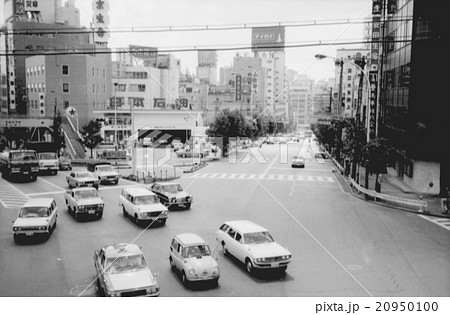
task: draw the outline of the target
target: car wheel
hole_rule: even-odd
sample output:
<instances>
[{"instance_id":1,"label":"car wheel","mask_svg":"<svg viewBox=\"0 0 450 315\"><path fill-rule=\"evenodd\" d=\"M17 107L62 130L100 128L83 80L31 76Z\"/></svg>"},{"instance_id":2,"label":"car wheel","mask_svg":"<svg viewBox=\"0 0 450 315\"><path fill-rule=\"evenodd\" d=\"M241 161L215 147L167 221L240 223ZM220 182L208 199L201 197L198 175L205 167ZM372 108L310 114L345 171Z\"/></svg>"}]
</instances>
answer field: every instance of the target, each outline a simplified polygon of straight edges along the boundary
<instances>
[{"instance_id":1,"label":"car wheel","mask_svg":"<svg viewBox=\"0 0 450 315\"><path fill-rule=\"evenodd\" d=\"M13 239L14 237L14 241L16 244L20 242L20 236L15 234L14 233Z\"/></svg>"},{"instance_id":2,"label":"car wheel","mask_svg":"<svg viewBox=\"0 0 450 315\"><path fill-rule=\"evenodd\" d=\"M128 217L128 213L126 211L124 205L123 208L123 214L126 219Z\"/></svg>"},{"instance_id":3,"label":"car wheel","mask_svg":"<svg viewBox=\"0 0 450 315\"><path fill-rule=\"evenodd\" d=\"M202 153L198 156L201 158L205 157L204 156Z\"/></svg>"},{"instance_id":4,"label":"car wheel","mask_svg":"<svg viewBox=\"0 0 450 315\"><path fill-rule=\"evenodd\" d=\"M171 270L174 271L176 270L176 267L172 259L172 257L169 257L169 262Z\"/></svg>"},{"instance_id":5,"label":"car wheel","mask_svg":"<svg viewBox=\"0 0 450 315\"><path fill-rule=\"evenodd\" d=\"M184 271L182 271L182 283L186 286L187 286L189 282Z\"/></svg>"},{"instance_id":6,"label":"car wheel","mask_svg":"<svg viewBox=\"0 0 450 315\"><path fill-rule=\"evenodd\" d=\"M249 261L251 260L247 258L246 261L246 269L249 274L252 274L253 272L253 266L251 261Z\"/></svg>"},{"instance_id":7,"label":"car wheel","mask_svg":"<svg viewBox=\"0 0 450 315\"><path fill-rule=\"evenodd\" d=\"M98 289L97 291L100 296L105 296L104 291L100 283L100 280L97 276L97 285Z\"/></svg>"},{"instance_id":8,"label":"car wheel","mask_svg":"<svg viewBox=\"0 0 450 315\"><path fill-rule=\"evenodd\" d=\"M160 221L162 225L165 225L166 224L166 220L168 219L161 219Z\"/></svg>"},{"instance_id":9,"label":"car wheel","mask_svg":"<svg viewBox=\"0 0 450 315\"><path fill-rule=\"evenodd\" d=\"M58 171L59 170L55 170L54 173L54 175L57 175Z\"/></svg>"},{"instance_id":10,"label":"car wheel","mask_svg":"<svg viewBox=\"0 0 450 315\"><path fill-rule=\"evenodd\" d=\"M186 203L188 204L185 204L186 209L190 209L191 205L191 203Z\"/></svg>"},{"instance_id":11,"label":"car wheel","mask_svg":"<svg viewBox=\"0 0 450 315\"><path fill-rule=\"evenodd\" d=\"M228 250L226 245L223 241L222 243L222 251L223 255L227 255L228 254Z\"/></svg>"},{"instance_id":12,"label":"car wheel","mask_svg":"<svg viewBox=\"0 0 450 315\"><path fill-rule=\"evenodd\" d=\"M33 182L37 180L37 176L31 176L31 179Z\"/></svg>"},{"instance_id":13,"label":"car wheel","mask_svg":"<svg viewBox=\"0 0 450 315\"><path fill-rule=\"evenodd\" d=\"M103 212L97 212L97 218L100 219L102 218L103 214Z\"/></svg>"},{"instance_id":14,"label":"car wheel","mask_svg":"<svg viewBox=\"0 0 450 315\"><path fill-rule=\"evenodd\" d=\"M117 185L119 180L117 180L113 183L116 185Z\"/></svg>"},{"instance_id":15,"label":"car wheel","mask_svg":"<svg viewBox=\"0 0 450 315\"><path fill-rule=\"evenodd\" d=\"M78 213L74 211L73 214L75 219L78 220Z\"/></svg>"},{"instance_id":16,"label":"car wheel","mask_svg":"<svg viewBox=\"0 0 450 315\"><path fill-rule=\"evenodd\" d=\"M137 214L134 215L134 220L137 225L141 224L140 223L140 219L139 221Z\"/></svg>"}]
</instances>

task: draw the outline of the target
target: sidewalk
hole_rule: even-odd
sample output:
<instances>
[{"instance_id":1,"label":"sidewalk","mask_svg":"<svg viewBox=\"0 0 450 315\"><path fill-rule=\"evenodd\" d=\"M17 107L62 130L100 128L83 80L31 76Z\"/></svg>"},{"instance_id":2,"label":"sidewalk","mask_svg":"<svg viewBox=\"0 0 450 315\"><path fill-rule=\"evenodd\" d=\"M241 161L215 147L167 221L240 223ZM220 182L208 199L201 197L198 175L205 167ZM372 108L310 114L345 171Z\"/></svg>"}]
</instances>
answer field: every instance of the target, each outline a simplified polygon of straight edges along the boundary
<instances>
[{"instance_id":1,"label":"sidewalk","mask_svg":"<svg viewBox=\"0 0 450 315\"><path fill-rule=\"evenodd\" d=\"M430 195L416 193L400 179L389 174L380 174L381 186L381 194L401 198L419 201L424 201L428 204L427 212L424 212L414 209L397 205L393 205L382 201L376 201L377 203L394 208L417 213L422 214L441 217L450 218L450 212L445 213L443 210L442 198L438 196L428 196ZM364 187L365 183L365 169L360 166L359 177L359 185ZM374 174L369 175L369 185L368 189L375 192L375 185L376 175ZM338 173L342 175L350 187L349 179L344 176L339 169ZM354 196L360 197L362 196L352 189L351 190Z\"/></svg>"}]
</instances>

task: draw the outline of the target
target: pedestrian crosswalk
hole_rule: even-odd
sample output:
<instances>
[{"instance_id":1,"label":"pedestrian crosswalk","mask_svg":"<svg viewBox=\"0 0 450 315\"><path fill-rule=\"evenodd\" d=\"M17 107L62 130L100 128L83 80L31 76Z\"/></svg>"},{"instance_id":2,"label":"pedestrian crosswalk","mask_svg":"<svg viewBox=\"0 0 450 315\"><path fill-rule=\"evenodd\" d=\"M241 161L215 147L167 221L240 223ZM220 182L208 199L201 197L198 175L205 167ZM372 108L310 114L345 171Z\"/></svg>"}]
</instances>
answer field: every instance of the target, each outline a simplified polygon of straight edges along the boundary
<instances>
[{"instance_id":1,"label":"pedestrian crosswalk","mask_svg":"<svg viewBox=\"0 0 450 315\"><path fill-rule=\"evenodd\" d=\"M301 175L295 175L273 174L247 174L225 173L197 173L187 176L188 178L207 179L215 179L238 180L265 180L288 181L304 181L321 182L328 183L335 182L334 178L330 176L323 176Z\"/></svg>"},{"instance_id":2,"label":"pedestrian crosswalk","mask_svg":"<svg viewBox=\"0 0 450 315\"><path fill-rule=\"evenodd\" d=\"M10 208L22 206L25 202L29 200L30 198L28 197L19 190L5 180L0 178L0 204L4 207Z\"/></svg>"},{"instance_id":3,"label":"pedestrian crosswalk","mask_svg":"<svg viewBox=\"0 0 450 315\"><path fill-rule=\"evenodd\" d=\"M436 224L450 231L450 218L436 217L429 216L423 215L419 215L419 217L420 217Z\"/></svg>"}]
</instances>

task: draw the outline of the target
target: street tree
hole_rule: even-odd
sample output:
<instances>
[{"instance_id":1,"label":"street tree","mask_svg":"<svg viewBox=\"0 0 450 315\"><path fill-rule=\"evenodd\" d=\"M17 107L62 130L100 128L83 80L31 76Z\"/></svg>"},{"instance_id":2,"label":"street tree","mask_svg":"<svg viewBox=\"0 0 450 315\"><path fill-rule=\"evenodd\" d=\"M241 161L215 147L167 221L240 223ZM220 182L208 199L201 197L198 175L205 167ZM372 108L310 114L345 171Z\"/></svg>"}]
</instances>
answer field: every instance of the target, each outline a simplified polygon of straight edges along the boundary
<instances>
[{"instance_id":1,"label":"street tree","mask_svg":"<svg viewBox=\"0 0 450 315\"><path fill-rule=\"evenodd\" d=\"M385 174L387 166L391 160L394 149L389 143L387 139L383 138L374 138L366 144L363 148L362 152L363 164L366 168L366 176L365 187L368 188L368 173L376 174L375 190L378 192L381 192L381 183L379 179L379 174Z\"/></svg>"},{"instance_id":2,"label":"street tree","mask_svg":"<svg viewBox=\"0 0 450 315\"><path fill-rule=\"evenodd\" d=\"M361 163L363 151L363 149L366 144L366 134L364 126L357 120L352 118L346 120L345 127L343 134L343 144L342 153L346 156L350 157L352 164L351 173L351 177L356 180L356 173L357 165Z\"/></svg>"},{"instance_id":3,"label":"street tree","mask_svg":"<svg viewBox=\"0 0 450 315\"><path fill-rule=\"evenodd\" d=\"M91 158L93 158L93 150L97 145L98 144L103 141L103 139L100 135L101 125L102 124L98 121L91 120L87 125L82 126L82 130L81 132L82 138L80 139L79 140L81 144L85 146L91 150Z\"/></svg>"},{"instance_id":4,"label":"street tree","mask_svg":"<svg viewBox=\"0 0 450 315\"><path fill-rule=\"evenodd\" d=\"M229 111L231 110L226 109L217 116L215 120L206 131L206 134L210 137L221 137L223 142L222 143L223 147L222 150L223 154L227 154L228 150L229 138L232 137L248 137L249 133L251 135L253 131L253 127L251 121L249 121L237 110Z\"/></svg>"}]
</instances>

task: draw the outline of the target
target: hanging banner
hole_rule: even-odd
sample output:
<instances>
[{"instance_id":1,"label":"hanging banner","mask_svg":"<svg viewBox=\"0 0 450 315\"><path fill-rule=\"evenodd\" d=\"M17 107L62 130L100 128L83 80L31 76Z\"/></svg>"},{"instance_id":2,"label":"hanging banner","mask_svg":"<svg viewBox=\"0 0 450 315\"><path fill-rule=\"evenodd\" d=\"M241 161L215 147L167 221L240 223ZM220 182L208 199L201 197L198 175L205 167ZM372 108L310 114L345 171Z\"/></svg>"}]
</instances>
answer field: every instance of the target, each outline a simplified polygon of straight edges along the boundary
<instances>
[{"instance_id":1,"label":"hanging banner","mask_svg":"<svg viewBox=\"0 0 450 315\"><path fill-rule=\"evenodd\" d=\"M379 57L379 44L381 27L380 16L373 16L372 21L372 33L371 54L371 70L376 70L378 69Z\"/></svg>"},{"instance_id":2,"label":"hanging banner","mask_svg":"<svg viewBox=\"0 0 450 315\"><path fill-rule=\"evenodd\" d=\"M241 75L236 75L236 101L240 101L241 100L242 88L242 79Z\"/></svg>"},{"instance_id":3,"label":"hanging banner","mask_svg":"<svg viewBox=\"0 0 450 315\"><path fill-rule=\"evenodd\" d=\"M377 105L378 75L378 71L369 71L370 90L369 121L369 135L370 139L372 139L376 137L376 131L377 109Z\"/></svg>"}]
</instances>

